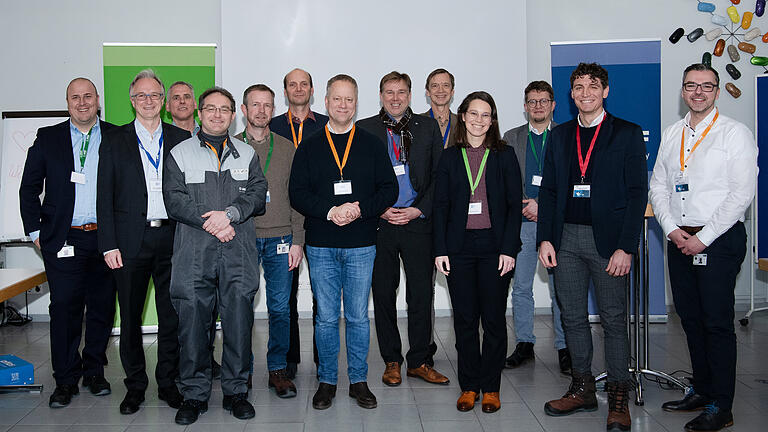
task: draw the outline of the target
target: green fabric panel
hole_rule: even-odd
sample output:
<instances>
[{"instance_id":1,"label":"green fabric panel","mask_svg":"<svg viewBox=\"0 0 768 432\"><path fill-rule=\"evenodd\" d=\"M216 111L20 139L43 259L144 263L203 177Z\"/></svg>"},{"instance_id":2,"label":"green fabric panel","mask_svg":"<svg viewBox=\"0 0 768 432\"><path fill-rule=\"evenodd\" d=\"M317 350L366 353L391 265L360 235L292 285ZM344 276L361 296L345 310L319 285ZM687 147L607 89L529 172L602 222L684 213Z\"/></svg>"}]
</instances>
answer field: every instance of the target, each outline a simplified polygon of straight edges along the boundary
<instances>
[{"instance_id":1,"label":"green fabric panel","mask_svg":"<svg viewBox=\"0 0 768 432\"><path fill-rule=\"evenodd\" d=\"M215 47L185 46L103 46L103 66L143 66L147 65L166 66L215 66Z\"/></svg>"}]
</instances>

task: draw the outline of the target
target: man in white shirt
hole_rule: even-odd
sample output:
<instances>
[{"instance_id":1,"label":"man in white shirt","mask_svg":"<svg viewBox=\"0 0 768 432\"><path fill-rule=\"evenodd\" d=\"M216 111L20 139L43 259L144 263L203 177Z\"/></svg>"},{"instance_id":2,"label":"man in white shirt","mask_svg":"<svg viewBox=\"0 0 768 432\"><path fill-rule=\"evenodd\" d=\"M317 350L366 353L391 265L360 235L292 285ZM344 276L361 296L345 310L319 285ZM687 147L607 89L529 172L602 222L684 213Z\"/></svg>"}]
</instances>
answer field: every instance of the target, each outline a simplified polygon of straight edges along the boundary
<instances>
[{"instance_id":1,"label":"man in white shirt","mask_svg":"<svg viewBox=\"0 0 768 432\"><path fill-rule=\"evenodd\" d=\"M745 212L754 198L757 175L757 147L751 131L743 124L720 114L715 104L720 92L718 72L706 65L694 64L684 70L681 95L690 113L664 131L650 184L649 198L656 217L669 241L667 251L670 283L676 309L686 334L693 372L694 386L682 400L662 404L665 411L690 411L704 409L703 413L685 425L687 431L715 431L734 424L731 409L734 395L736 364L736 337L734 331L734 291L736 278L746 254L746 234L743 222Z\"/></svg>"}]
</instances>

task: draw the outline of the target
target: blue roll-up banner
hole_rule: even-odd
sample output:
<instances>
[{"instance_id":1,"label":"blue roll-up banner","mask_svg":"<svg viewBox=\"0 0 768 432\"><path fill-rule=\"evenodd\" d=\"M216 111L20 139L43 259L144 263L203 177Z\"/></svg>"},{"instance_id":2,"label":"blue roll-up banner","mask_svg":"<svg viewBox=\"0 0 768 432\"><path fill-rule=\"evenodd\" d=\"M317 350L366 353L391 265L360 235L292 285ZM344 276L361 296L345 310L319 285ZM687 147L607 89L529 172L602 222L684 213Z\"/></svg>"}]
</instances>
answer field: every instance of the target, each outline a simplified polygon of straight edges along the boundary
<instances>
[{"instance_id":1,"label":"blue roll-up banner","mask_svg":"<svg viewBox=\"0 0 768 432\"><path fill-rule=\"evenodd\" d=\"M552 83L557 104L553 119L560 124L575 118L578 112L570 94L570 74L580 62L596 62L605 68L609 75L609 94L604 103L605 109L615 116L632 122L641 126L646 144L647 167L649 177L653 168L660 143L661 129L661 41L657 39L567 42L551 42L551 63ZM665 292L663 232L655 219L651 218L648 223L649 275L649 314L654 321L665 321L667 316ZM590 292L589 312L592 317L599 313L593 296Z\"/></svg>"},{"instance_id":2,"label":"blue roll-up banner","mask_svg":"<svg viewBox=\"0 0 768 432\"><path fill-rule=\"evenodd\" d=\"M756 220L759 221L759 215L768 215L768 199L759 200L761 193L768 190L768 152L768 75L758 75L756 78L756 116L755 127L756 141L759 149L758 160L758 167L761 167L758 176L758 184L756 196L757 214ZM768 258L768 229L760 229L756 222L757 254L757 258Z\"/></svg>"}]
</instances>

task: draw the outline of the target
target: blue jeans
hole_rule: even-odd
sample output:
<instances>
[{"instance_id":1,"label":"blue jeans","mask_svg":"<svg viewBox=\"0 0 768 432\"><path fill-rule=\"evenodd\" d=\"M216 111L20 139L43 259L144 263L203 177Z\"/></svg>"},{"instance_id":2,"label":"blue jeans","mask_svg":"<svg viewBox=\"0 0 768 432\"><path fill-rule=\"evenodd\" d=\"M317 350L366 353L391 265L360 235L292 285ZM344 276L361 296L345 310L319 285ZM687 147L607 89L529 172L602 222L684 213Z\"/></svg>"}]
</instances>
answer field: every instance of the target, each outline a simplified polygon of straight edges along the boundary
<instances>
[{"instance_id":1,"label":"blue jeans","mask_svg":"<svg viewBox=\"0 0 768 432\"><path fill-rule=\"evenodd\" d=\"M293 272L288 270L289 266L288 253L282 254L277 254L277 245L281 243L292 244L292 234L283 237L259 238L256 242L260 263L263 268L266 285L266 296L269 319L269 333L267 357L267 366L269 371L286 369L286 355L288 351L290 338L289 317L289 302Z\"/></svg>"},{"instance_id":2,"label":"blue jeans","mask_svg":"<svg viewBox=\"0 0 768 432\"><path fill-rule=\"evenodd\" d=\"M533 284L538 262L538 254L536 246L536 237L537 233L536 222L524 221L521 226L520 236L522 244L522 250L517 254L512 294L515 334L517 343L523 342L536 343L536 338L533 332L534 312ZM550 297L552 301L553 326L555 335L554 344L555 349L559 350L566 347L565 337L561 321L560 310L556 299L553 272L548 271L548 284Z\"/></svg>"},{"instance_id":3,"label":"blue jeans","mask_svg":"<svg viewBox=\"0 0 768 432\"><path fill-rule=\"evenodd\" d=\"M317 304L317 315L315 321L315 333L319 360L318 377L319 382L336 385L338 377L338 356L340 348L339 333L339 323L341 303L343 296L349 384L367 381L368 367L367 363L370 335L368 312L368 306L376 248L372 246L356 248L329 248L306 246L306 253L309 264L311 285Z\"/></svg>"}]
</instances>

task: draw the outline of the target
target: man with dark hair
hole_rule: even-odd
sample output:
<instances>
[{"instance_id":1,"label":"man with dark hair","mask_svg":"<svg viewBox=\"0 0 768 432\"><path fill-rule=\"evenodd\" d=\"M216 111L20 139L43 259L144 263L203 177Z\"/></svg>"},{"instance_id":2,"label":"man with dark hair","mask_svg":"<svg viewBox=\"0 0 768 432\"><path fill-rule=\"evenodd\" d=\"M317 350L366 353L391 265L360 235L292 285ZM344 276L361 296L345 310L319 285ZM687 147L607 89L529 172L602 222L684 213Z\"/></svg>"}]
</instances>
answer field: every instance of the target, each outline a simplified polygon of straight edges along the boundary
<instances>
[{"instance_id":1,"label":"man with dark hair","mask_svg":"<svg viewBox=\"0 0 768 432\"><path fill-rule=\"evenodd\" d=\"M183 81L177 81L168 88L168 95L165 107L166 111L170 114L173 120L173 125L185 130L189 131L192 135L196 135L200 128L199 124L195 120L194 115L197 105L195 100L194 89L190 83Z\"/></svg>"},{"instance_id":2,"label":"man with dark hair","mask_svg":"<svg viewBox=\"0 0 768 432\"><path fill-rule=\"evenodd\" d=\"M305 216L306 248L313 292L317 305L315 329L319 359L318 378L320 383L311 403L315 409L329 409L335 395L338 376L339 322L341 303L343 297L348 371L350 385L349 393L362 408L375 408L378 402L367 386L367 358L370 339L368 305L376 247L376 232L379 216L398 199L397 181L385 149L378 138L354 124L357 105L357 83L349 75L337 75L329 80L325 103L330 119L323 132L312 135L296 150L289 185L291 205Z\"/></svg>"},{"instance_id":3,"label":"man with dark hair","mask_svg":"<svg viewBox=\"0 0 768 432\"><path fill-rule=\"evenodd\" d=\"M536 339L533 331L534 311L533 283L538 263L536 245L536 223L538 219L538 198L545 153L551 137L548 133L557 125L551 120L555 108L554 93L550 84L545 81L533 81L526 88L524 94L524 108L528 116L528 123L508 131L504 135L503 140L514 148L521 170L524 196L522 213L524 217L521 229L522 250L518 253L514 278L512 296L516 345L514 352L506 359L506 367L515 368L535 358L533 349ZM558 363L562 373L570 374L571 361L562 326L559 307L555 295L553 271L549 271L548 284L553 313L554 345L558 353Z\"/></svg>"},{"instance_id":4,"label":"man with dark hair","mask_svg":"<svg viewBox=\"0 0 768 432\"><path fill-rule=\"evenodd\" d=\"M650 185L649 197L656 217L669 240L667 254L670 283L676 310L686 335L693 373L693 386L682 400L666 402L662 407L665 411L685 412L703 409L705 411L685 425L687 431L715 431L733 425L732 405L734 397L737 349L734 327L734 293L736 278L746 254L745 212L754 199L758 173L757 158L758 150L751 131L743 124L720 113L715 105L719 95L719 75L709 66L695 63L684 70L681 96L690 113L664 130Z\"/></svg>"},{"instance_id":5,"label":"man with dark hair","mask_svg":"<svg viewBox=\"0 0 768 432\"><path fill-rule=\"evenodd\" d=\"M608 431L630 430L631 422L628 406L629 376L628 336L626 329L626 287L633 254L637 252L647 199L647 172L642 129L637 125L613 116L604 110L603 103L609 92L607 71L597 64L580 63L571 75L571 95L578 110L578 117L553 129L551 144L547 146L539 195L537 238L540 262L547 268L554 268L556 291L567 342L572 358L572 382L564 397L545 403L545 413L554 416L562 416L581 411L597 411L594 378L591 371L592 339L588 317L588 301L589 281L593 281L604 337L609 412L607 420Z\"/></svg>"},{"instance_id":6,"label":"man with dark hair","mask_svg":"<svg viewBox=\"0 0 768 432\"><path fill-rule=\"evenodd\" d=\"M306 138L323 128L328 121L328 116L312 111L310 107L314 91L312 77L308 72L297 68L286 74L283 81L284 87L284 95L288 102L288 111L282 115L274 117L271 121L270 126L271 131L291 141L295 149ZM300 267L297 267L293 273L290 301L290 344L287 356L286 374L289 378L294 379L297 371L297 366L301 359L298 320L298 294ZM318 362L316 342L313 334L313 356L316 366ZM316 312L316 306L313 302L313 320Z\"/></svg>"},{"instance_id":7,"label":"man with dark hair","mask_svg":"<svg viewBox=\"0 0 768 432\"><path fill-rule=\"evenodd\" d=\"M221 386L224 395L223 407L239 419L253 418L255 414L253 406L248 402L247 381L251 356L251 335L253 323L253 301L259 282L257 240L252 217L264 213L267 185L255 151L248 145L229 137L227 131L235 116L235 101L226 89L215 87L207 90L200 96L198 114L201 120L201 130L199 134L182 142L172 149L166 160L163 181L163 194L169 217L178 221L176 228L170 290L172 302L179 316L180 370L180 387L184 400L175 417L176 424L189 425L207 410L211 391L212 376L209 345L213 309L217 299L222 320L223 342Z\"/></svg>"},{"instance_id":8,"label":"man with dark hair","mask_svg":"<svg viewBox=\"0 0 768 432\"><path fill-rule=\"evenodd\" d=\"M295 149L290 141L270 131L269 125L274 109L274 92L265 84L255 84L245 90L241 109L247 121L245 130L234 136L253 147L257 154L269 188L266 194L266 214L254 218L258 256L264 272L266 295L269 320L269 334L267 356L267 365L269 376L268 386L275 389L278 398L296 397L296 388L286 373L286 357L290 341L289 309L292 275L303 257L304 232L302 215L291 208L288 193L288 182Z\"/></svg>"},{"instance_id":9,"label":"man with dark hair","mask_svg":"<svg viewBox=\"0 0 768 432\"><path fill-rule=\"evenodd\" d=\"M56 386L49 400L49 408L59 408L69 405L73 396L79 394L78 383L82 376L84 386L97 396L111 394L111 387L104 377L104 367L107 363L106 350L114 319L115 287L113 277L98 250L97 237L97 211L96 207L99 154L102 138L114 125L98 120L99 96L93 83L88 78L75 78L66 87L66 101L70 119L56 125L38 129L36 140L28 150L19 191L20 211L25 233L30 236L42 255L50 290L49 316L50 320L51 367ZM86 338L81 357L80 348L83 321L85 315Z\"/></svg>"},{"instance_id":10,"label":"man with dark hair","mask_svg":"<svg viewBox=\"0 0 768 432\"><path fill-rule=\"evenodd\" d=\"M452 127L456 125L458 120L455 113L450 112L450 105L453 99L455 86L455 78L450 72L442 68L438 68L431 72L427 77L425 87L426 91L426 95L430 100L430 109L423 114L437 120L442 138L441 142L443 148L447 147L451 143Z\"/></svg>"},{"instance_id":11,"label":"man with dark hair","mask_svg":"<svg viewBox=\"0 0 768 432\"><path fill-rule=\"evenodd\" d=\"M432 368L434 361L429 345L432 333L433 271L431 255L432 241L431 215L435 173L442 149L442 144L437 122L430 118L413 113L410 107L411 91L409 75L393 71L382 78L380 84L381 111L376 115L359 121L358 125L379 138L379 144L388 152L390 164L397 178L399 194L396 202L381 215L378 225L372 283L375 322L380 351L386 366L382 378L383 383L389 386L401 385L402 380L400 368L403 362L402 345L397 323L396 299L400 280L400 258L402 258L406 277L406 296L408 308L408 332L409 348L406 357L408 363L407 374L435 384L449 384L449 379Z\"/></svg>"},{"instance_id":12,"label":"man with dark hair","mask_svg":"<svg viewBox=\"0 0 768 432\"><path fill-rule=\"evenodd\" d=\"M104 255L104 260L115 275L120 309L120 357L126 376L124 380L127 392L119 407L121 414L134 414L144 400L148 382L141 327L150 277L152 278L158 319L156 380L158 385L158 397L173 408L178 408L183 400L176 385L179 370L178 316L172 305L169 291L175 224L168 216L162 194L163 162L176 144L190 137L189 132L161 121L160 113L163 105L164 89L159 79L150 69L139 73L129 89L129 96L136 113L135 120L105 135L104 142L100 154L97 211L100 223L99 236L99 249Z\"/></svg>"}]
</instances>

